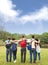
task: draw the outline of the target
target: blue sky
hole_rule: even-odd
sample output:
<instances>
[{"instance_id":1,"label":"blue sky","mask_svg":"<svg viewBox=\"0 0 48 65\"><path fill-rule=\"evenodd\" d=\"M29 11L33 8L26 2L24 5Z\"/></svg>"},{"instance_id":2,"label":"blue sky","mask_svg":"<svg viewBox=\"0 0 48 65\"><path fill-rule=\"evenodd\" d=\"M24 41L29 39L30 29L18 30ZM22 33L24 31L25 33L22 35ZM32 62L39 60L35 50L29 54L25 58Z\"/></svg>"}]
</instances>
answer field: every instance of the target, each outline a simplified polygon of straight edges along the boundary
<instances>
[{"instance_id":1,"label":"blue sky","mask_svg":"<svg viewBox=\"0 0 48 65\"><path fill-rule=\"evenodd\" d=\"M46 32L48 32L48 0L0 0L0 25L4 25L6 30L7 31L11 33L20 33L23 34L21 33L28 34L35 34L33 33L40 34Z\"/></svg>"}]
</instances>

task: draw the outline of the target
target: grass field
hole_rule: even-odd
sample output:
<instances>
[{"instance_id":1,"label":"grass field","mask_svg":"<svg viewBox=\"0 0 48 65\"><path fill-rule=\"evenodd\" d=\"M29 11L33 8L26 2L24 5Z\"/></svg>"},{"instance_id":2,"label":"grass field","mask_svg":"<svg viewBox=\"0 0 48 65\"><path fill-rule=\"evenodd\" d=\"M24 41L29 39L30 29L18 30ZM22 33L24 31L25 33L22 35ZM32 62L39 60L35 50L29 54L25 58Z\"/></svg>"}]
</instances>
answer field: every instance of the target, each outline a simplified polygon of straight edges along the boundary
<instances>
[{"instance_id":1,"label":"grass field","mask_svg":"<svg viewBox=\"0 0 48 65\"><path fill-rule=\"evenodd\" d=\"M20 48L18 48L17 57L17 62L15 64L12 60L11 64L10 62L7 63L5 58L6 54L5 56L6 51L4 50L6 50L5 47L1 46L3 47L0 46L0 65L43 65L48 65L48 49L41 49L41 58L40 62L37 60L36 64L32 63L32 64L29 63L30 58L29 60L29 51L27 51L26 62L25 63L21 63L20 60Z\"/></svg>"}]
</instances>

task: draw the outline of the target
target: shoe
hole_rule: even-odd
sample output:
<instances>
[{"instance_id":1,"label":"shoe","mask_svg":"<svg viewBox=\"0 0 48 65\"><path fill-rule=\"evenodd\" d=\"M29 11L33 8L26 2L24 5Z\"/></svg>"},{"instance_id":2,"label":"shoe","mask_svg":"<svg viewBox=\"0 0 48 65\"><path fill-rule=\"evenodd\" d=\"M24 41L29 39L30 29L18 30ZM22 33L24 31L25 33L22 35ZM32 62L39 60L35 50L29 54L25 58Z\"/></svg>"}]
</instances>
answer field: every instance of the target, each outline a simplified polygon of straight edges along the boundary
<instances>
[{"instance_id":1,"label":"shoe","mask_svg":"<svg viewBox=\"0 0 48 65\"><path fill-rule=\"evenodd\" d=\"M31 63L32 65L32 62L28 62Z\"/></svg>"},{"instance_id":2,"label":"shoe","mask_svg":"<svg viewBox=\"0 0 48 65\"><path fill-rule=\"evenodd\" d=\"M16 60L13 62L16 63Z\"/></svg>"},{"instance_id":3,"label":"shoe","mask_svg":"<svg viewBox=\"0 0 48 65\"><path fill-rule=\"evenodd\" d=\"M36 63L36 61L32 62L35 63Z\"/></svg>"}]
</instances>

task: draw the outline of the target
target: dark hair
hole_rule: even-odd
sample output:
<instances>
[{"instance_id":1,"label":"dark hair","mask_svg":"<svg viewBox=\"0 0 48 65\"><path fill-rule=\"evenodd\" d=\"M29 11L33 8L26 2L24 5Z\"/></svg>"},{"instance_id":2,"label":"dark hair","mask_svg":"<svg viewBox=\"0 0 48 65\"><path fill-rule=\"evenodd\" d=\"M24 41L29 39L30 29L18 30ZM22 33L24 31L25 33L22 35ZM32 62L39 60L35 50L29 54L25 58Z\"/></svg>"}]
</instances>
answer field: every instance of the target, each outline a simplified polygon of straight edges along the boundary
<instances>
[{"instance_id":1,"label":"dark hair","mask_svg":"<svg viewBox=\"0 0 48 65\"><path fill-rule=\"evenodd\" d=\"M24 35L22 35L22 38L24 38Z\"/></svg>"},{"instance_id":2,"label":"dark hair","mask_svg":"<svg viewBox=\"0 0 48 65\"><path fill-rule=\"evenodd\" d=\"M34 35L32 35L32 38L34 38Z\"/></svg>"},{"instance_id":3,"label":"dark hair","mask_svg":"<svg viewBox=\"0 0 48 65\"><path fill-rule=\"evenodd\" d=\"M15 38L12 38L12 40L15 40Z\"/></svg>"},{"instance_id":4,"label":"dark hair","mask_svg":"<svg viewBox=\"0 0 48 65\"><path fill-rule=\"evenodd\" d=\"M38 41L37 37L35 40Z\"/></svg>"}]
</instances>

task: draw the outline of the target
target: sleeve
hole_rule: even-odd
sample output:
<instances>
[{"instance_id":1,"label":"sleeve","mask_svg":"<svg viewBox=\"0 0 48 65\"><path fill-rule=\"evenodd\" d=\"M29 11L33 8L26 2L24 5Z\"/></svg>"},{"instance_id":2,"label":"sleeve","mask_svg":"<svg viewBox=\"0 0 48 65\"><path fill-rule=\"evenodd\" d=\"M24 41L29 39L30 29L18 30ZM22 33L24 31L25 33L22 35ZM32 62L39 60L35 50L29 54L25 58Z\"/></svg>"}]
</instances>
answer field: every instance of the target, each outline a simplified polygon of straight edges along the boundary
<instances>
[{"instance_id":1,"label":"sleeve","mask_svg":"<svg viewBox=\"0 0 48 65\"><path fill-rule=\"evenodd\" d=\"M15 42L15 44L18 44L18 42Z\"/></svg>"},{"instance_id":2,"label":"sleeve","mask_svg":"<svg viewBox=\"0 0 48 65\"><path fill-rule=\"evenodd\" d=\"M38 40L38 43L40 43L40 40Z\"/></svg>"}]
</instances>

